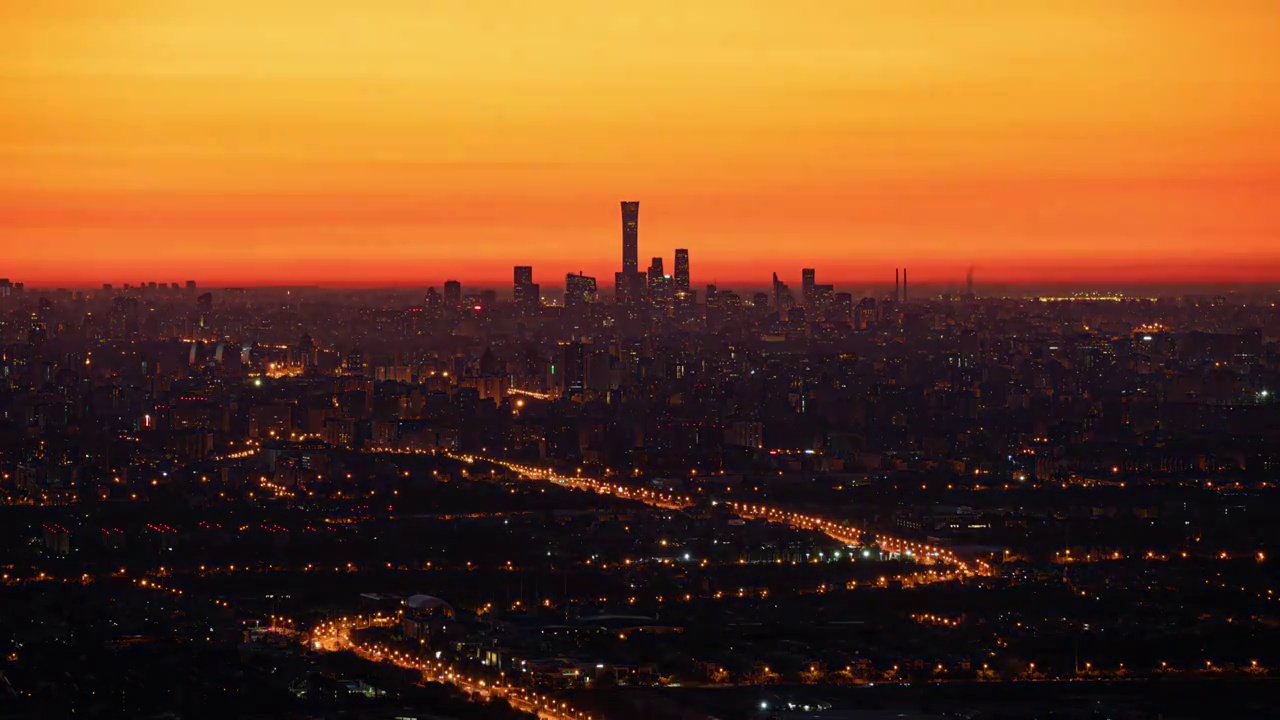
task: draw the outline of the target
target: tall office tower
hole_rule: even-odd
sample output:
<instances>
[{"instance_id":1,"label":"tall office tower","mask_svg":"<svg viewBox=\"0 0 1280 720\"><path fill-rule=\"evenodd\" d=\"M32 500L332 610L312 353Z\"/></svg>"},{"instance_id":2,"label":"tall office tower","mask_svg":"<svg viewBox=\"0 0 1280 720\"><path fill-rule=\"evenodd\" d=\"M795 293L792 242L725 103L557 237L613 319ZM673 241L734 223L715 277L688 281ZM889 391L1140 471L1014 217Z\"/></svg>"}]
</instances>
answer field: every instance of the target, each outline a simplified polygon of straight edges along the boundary
<instances>
[{"instance_id":1,"label":"tall office tower","mask_svg":"<svg viewBox=\"0 0 1280 720\"><path fill-rule=\"evenodd\" d=\"M442 297L435 287L429 287L425 296L424 300L427 316L433 320L439 320L443 313L444 302Z\"/></svg>"},{"instance_id":2,"label":"tall office tower","mask_svg":"<svg viewBox=\"0 0 1280 720\"><path fill-rule=\"evenodd\" d=\"M653 257L647 273L647 283L650 302L661 303L665 302L668 293L670 282L669 276L665 275L663 257Z\"/></svg>"},{"instance_id":3,"label":"tall office tower","mask_svg":"<svg viewBox=\"0 0 1280 720\"><path fill-rule=\"evenodd\" d=\"M622 247L623 251L622 272L629 274L634 274L638 272L638 223L639 201L621 201L623 229L623 238Z\"/></svg>"},{"instance_id":4,"label":"tall office tower","mask_svg":"<svg viewBox=\"0 0 1280 720\"><path fill-rule=\"evenodd\" d=\"M807 307L811 307L814 303L814 289L816 278L816 270L812 268L804 268L802 271L802 294L804 302Z\"/></svg>"},{"instance_id":5,"label":"tall office tower","mask_svg":"<svg viewBox=\"0 0 1280 720\"><path fill-rule=\"evenodd\" d=\"M461 307L462 301L462 291L461 282L454 280L445 281L443 294L446 310L455 310Z\"/></svg>"},{"instance_id":6,"label":"tall office tower","mask_svg":"<svg viewBox=\"0 0 1280 720\"><path fill-rule=\"evenodd\" d=\"M580 310L596 302L597 289L596 278L580 274L569 273L566 277L565 292L565 298L564 302L566 309Z\"/></svg>"},{"instance_id":7,"label":"tall office tower","mask_svg":"<svg viewBox=\"0 0 1280 720\"><path fill-rule=\"evenodd\" d=\"M553 364L553 373L555 373L555 384L561 395L570 396L581 393L585 386L586 360L587 358L584 345L578 342L568 342L561 345L562 353L559 359L559 368L555 369Z\"/></svg>"},{"instance_id":8,"label":"tall office tower","mask_svg":"<svg viewBox=\"0 0 1280 720\"><path fill-rule=\"evenodd\" d=\"M895 268L895 290L894 294L893 299L895 303L899 301L901 289L900 280L900 270Z\"/></svg>"},{"instance_id":9,"label":"tall office tower","mask_svg":"<svg viewBox=\"0 0 1280 720\"><path fill-rule=\"evenodd\" d=\"M907 273L907 269L903 267L902 274L902 295L901 300L904 304L907 302L908 294Z\"/></svg>"},{"instance_id":10,"label":"tall office tower","mask_svg":"<svg viewBox=\"0 0 1280 720\"><path fill-rule=\"evenodd\" d=\"M525 315L530 315L537 314L541 306L540 284L535 283L529 283L524 286L524 293L521 299L521 308Z\"/></svg>"},{"instance_id":11,"label":"tall office tower","mask_svg":"<svg viewBox=\"0 0 1280 720\"><path fill-rule=\"evenodd\" d=\"M619 271L614 274L615 286L615 302L622 304L629 304L640 301L645 296L646 280L646 272L625 272Z\"/></svg>"},{"instance_id":12,"label":"tall office tower","mask_svg":"<svg viewBox=\"0 0 1280 720\"><path fill-rule=\"evenodd\" d=\"M614 272L614 295L615 303L621 304L625 304L629 302L630 279L633 275L620 271Z\"/></svg>"},{"instance_id":13,"label":"tall office tower","mask_svg":"<svg viewBox=\"0 0 1280 720\"><path fill-rule=\"evenodd\" d=\"M656 276L660 277L664 275L664 262L661 256L651 258L651 263L648 270L648 274L651 280Z\"/></svg>"},{"instance_id":14,"label":"tall office tower","mask_svg":"<svg viewBox=\"0 0 1280 720\"><path fill-rule=\"evenodd\" d=\"M531 304L536 304L536 294L532 303L531 301L532 290L535 286L533 282L533 266L514 266L513 279L513 302L519 312L523 313L530 309Z\"/></svg>"},{"instance_id":15,"label":"tall office tower","mask_svg":"<svg viewBox=\"0 0 1280 720\"><path fill-rule=\"evenodd\" d=\"M674 274L675 290L682 292L688 292L690 288L689 253L687 249L675 249Z\"/></svg>"},{"instance_id":16,"label":"tall office tower","mask_svg":"<svg viewBox=\"0 0 1280 720\"><path fill-rule=\"evenodd\" d=\"M664 271L664 263L662 257L653 257L647 272L647 281L650 294L652 294L657 287L663 285Z\"/></svg>"},{"instance_id":17,"label":"tall office tower","mask_svg":"<svg viewBox=\"0 0 1280 720\"><path fill-rule=\"evenodd\" d=\"M722 307L722 300L718 292L717 286L713 284L707 284L705 292L705 327L708 331L715 332L719 330L723 324L724 320L724 313Z\"/></svg>"}]
</instances>

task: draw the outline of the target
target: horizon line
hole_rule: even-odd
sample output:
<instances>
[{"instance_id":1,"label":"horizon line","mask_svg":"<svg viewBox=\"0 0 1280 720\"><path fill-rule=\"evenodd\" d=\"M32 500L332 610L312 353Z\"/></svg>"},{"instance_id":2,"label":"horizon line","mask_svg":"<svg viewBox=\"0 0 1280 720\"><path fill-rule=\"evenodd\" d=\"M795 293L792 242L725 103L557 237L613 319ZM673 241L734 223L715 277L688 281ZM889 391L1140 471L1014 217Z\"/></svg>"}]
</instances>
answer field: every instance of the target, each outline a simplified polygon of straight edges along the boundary
<instances>
[{"instance_id":1,"label":"horizon line","mask_svg":"<svg viewBox=\"0 0 1280 720\"><path fill-rule=\"evenodd\" d=\"M221 279L208 280L190 279L178 281L179 289L185 289L186 282L195 281L197 289L386 289L407 290L441 288L447 282L459 282L465 288L486 289L509 289L513 284L512 277L464 279L449 277L442 280L428 282L362 279L352 280L319 279L315 280L252 280L240 282ZM1046 279L992 280L973 283L976 289L1054 288L1058 289L1075 287L1093 290L1100 288L1150 288L1163 287L1265 289L1280 291L1280 278L1273 280L1190 280L1171 277L1167 279L1139 279L1123 281L1083 278L1078 280ZM113 289L149 289L146 285L135 282L53 281L41 280L25 282L21 279L3 278L23 285L24 291L70 290L75 291ZM692 290L703 290L709 285L715 285L719 290L730 291L736 288L767 289L772 286L769 280L728 279L691 283ZM836 279L819 285L845 286L859 289L895 287L895 282L880 279ZM965 290L965 281L912 280L911 288ZM549 284L541 281L539 287L564 289L564 282ZM600 281L597 289L600 294L611 292L610 285ZM169 290L174 281L163 281Z\"/></svg>"}]
</instances>

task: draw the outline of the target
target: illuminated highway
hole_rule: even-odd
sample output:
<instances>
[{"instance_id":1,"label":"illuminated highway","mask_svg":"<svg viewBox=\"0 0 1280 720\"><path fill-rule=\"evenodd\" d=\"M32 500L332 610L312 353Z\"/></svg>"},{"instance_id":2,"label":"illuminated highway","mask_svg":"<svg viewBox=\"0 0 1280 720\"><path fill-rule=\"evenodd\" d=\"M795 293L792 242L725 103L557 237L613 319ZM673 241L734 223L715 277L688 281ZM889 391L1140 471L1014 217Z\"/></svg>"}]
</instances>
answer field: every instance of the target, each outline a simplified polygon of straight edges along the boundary
<instances>
[{"instance_id":1,"label":"illuminated highway","mask_svg":"<svg viewBox=\"0 0 1280 720\"><path fill-rule=\"evenodd\" d=\"M460 671L445 662L421 657L377 643L357 643L350 637L353 630L375 627L391 627L400 621L399 616L376 614L341 617L324 622L313 628L308 637L311 649L320 652L350 651L371 662L389 662L399 667L419 671L424 680L452 684L474 698L485 700L495 697L504 699L516 709L535 714L544 720L592 720L592 716L569 706L567 702L501 681L496 682Z\"/></svg>"},{"instance_id":2,"label":"illuminated highway","mask_svg":"<svg viewBox=\"0 0 1280 720\"><path fill-rule=\"evenodd\" d=\"M598 493L641 502L664 509L679 510L695 505L697 501L692 497L672 494L584 477L560 475L549 469L515 463L503 460L473 455L450 455L456 459L469 463L484 461L503 467L529 479L545 481L568 488ZM988 563L979 559L963 559L945 548L872 532L876 544L885 551L927 564L940 564L955 567L955 573L934 573L937 581L977 575L994 575L993 570ZM865 531L847 524L755 503L726 502L725 505L744 518L758 518L785 524L799 530L817 531L848 545L861 545Z\"/></svg>"},{"instance_id":3,"label":"illuminated highway","mask_svg":"<svg viewBox=\"0 0 1280 720\"><path fill-rule=\"evenodd\" d=\"M669 494L642 488L637 488L580 476L564 476L547 469L513 463L508 461L473 455L451 455L450 457L469 463L483 461L503 467L529 479L541 480L572 489L593 492L645 503L652 506L670 510L679 510L695 505L696 501L692 497Z\"/></svg>"},{"instance_id":4,"label":"illuminated highway","mask_svg":"<svg viewBox=\"0 0 1280 720\"><path fill-rule=\"evenodd\" d=\"M838 541L851 545L860 545L865 531L847 524L758 504L733 502L725 502L729 507L744 518L758 518L786 524L797 529L819 531ZM876 544L883 550L925 563L937 563L953 566L961 576L990 575L994 572L989 564L981 560L964 560L951 551L940 547L902 539L879 533L873 533ZM947 576L939 579L953 579Z\"/></svg>"}]
</instances>

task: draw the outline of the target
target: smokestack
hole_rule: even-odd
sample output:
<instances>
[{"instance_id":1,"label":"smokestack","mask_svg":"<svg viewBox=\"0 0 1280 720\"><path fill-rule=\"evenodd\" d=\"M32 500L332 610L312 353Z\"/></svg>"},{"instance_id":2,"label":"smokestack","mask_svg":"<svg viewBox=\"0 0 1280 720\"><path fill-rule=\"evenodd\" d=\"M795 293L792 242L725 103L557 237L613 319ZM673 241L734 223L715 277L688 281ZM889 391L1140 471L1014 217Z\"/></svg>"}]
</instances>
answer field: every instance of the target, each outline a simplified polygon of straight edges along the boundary
<instances>
[{"instance_id":1,"label":"smokestack","mask_svg":"<svg viewBox=\"0 0 1280 720\"><path fill-rule=\"evenodd\" d=\"M902 274L902 302L905 304L907 300L908 293L907 276L907 269L903 267Z\"/></svg>"},{"instance_id":2,"label":"smokestack","mask_svg":"<svg viewBox=\"0 0 1280 720\"><path fill-rule=\"evenodd\" d=\"M895 268L895 285L894 302L897 302L899 299L901 290L900 281L900 270Z\"/></svg>"}]
</instances>

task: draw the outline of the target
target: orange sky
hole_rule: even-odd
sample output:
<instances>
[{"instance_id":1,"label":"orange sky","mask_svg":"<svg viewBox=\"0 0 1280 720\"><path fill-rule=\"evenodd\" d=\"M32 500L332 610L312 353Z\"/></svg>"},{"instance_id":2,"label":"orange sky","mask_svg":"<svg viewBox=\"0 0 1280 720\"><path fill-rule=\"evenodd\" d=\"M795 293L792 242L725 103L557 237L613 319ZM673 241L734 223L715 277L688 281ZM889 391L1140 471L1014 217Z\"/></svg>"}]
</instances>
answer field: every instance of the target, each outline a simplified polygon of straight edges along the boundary
<instances>
[{"instance_id":1,"label":"orange sky","mask_svg":"<svg viewBox=\"0 0 1280 720\"><path fill-rule=\"evenodd\" d=\"M825 281L883 279L905 264L916 281L961 281L969 264L988 280L1280 280L1280 4L1272 0L1081 0L1069 1L851 0L361 0L39 0L0 9L0 274L36 285L135 281L437 283L448 277L507 281L512 263L532 263L539 282L556 285L570 269L595 272L607 287L620 263L619 199L641 200L641 260L688 246L696 282L766 281L772 269L797 281L800 266L816 266Z\"/></svg>"}]
</instances>

